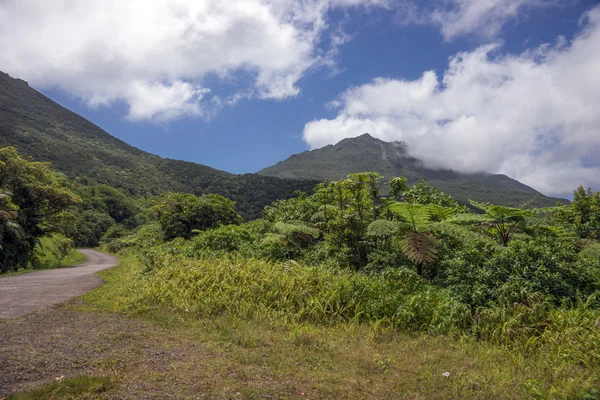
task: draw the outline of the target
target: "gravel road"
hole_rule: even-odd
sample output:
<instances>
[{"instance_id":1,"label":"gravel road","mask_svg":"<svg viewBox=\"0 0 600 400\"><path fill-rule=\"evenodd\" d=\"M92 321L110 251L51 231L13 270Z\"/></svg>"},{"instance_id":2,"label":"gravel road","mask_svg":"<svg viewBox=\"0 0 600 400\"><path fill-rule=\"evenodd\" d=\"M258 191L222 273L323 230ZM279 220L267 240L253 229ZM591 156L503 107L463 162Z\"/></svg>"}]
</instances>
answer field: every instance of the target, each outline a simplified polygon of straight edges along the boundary
<instances>
[{"instance_id":1,"label":"gravel road","mask_svg":"<svg viewBox=\"0 0 600 400\"><path fill-rule=\"evenodd\" d=\"M98 286L102 283L102 279L93 273L116 266L117 262L116 258L90 249L78 250L88 258L84 263L74 266L50 270L46 270L0 278L0 319L12 319L27 314L36 310L56 304L81 295Z\"/></svg>"}]
</instances>

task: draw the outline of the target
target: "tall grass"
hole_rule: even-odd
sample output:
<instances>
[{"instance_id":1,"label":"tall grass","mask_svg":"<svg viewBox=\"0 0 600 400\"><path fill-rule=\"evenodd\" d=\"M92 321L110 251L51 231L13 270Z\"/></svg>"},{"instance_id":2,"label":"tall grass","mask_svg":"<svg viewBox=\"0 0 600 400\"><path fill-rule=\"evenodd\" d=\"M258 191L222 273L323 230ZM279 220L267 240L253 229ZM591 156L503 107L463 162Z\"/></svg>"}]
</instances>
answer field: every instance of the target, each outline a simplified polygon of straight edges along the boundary
<instances>
[{"instance_id":1,"label":"tall grass","mask_svg":"<svg viewBox=\"0 0 600 400\"><path fill-rule=\"evenodd\" d=\"M592 298L558 308L538 296L530 296L520 302L473 310L453 297L448 291L425 283L411 271L398 269L371 276L362 273L325 266L306 266L293 261L273 262L262 259L208 258L194 259L182 256L177 251L156 247L143 253L139 268L140 278L133 307L139 311L155 308L166 308L193 316L211 316L228 315L274 321L285 324L309 323L324 324L349 323L366 323L377 329L450 335L454 337L483 340L516 349L526 355L542 351L554 362L575 364L595 369L600 367L600 312L591 306Z\"/></svg>"},{"instance_id":2,"label":"tall grass","mask_svg":"<svg viewBox=\"0 0 600 400\"><path fill-rule=\"evenodd\" d=\"M286 323L309 322L323 324L382 321L396 329L435 333L448 333L462 325L467 326L470 315L467 307L452 299L445 290L431 288L416 290L422 285L412 272L401 271L383 276L368 276L361 273L324 266L305 266L292 261L280 263L259 259L223 259L215 258L193 259L171 254L162 254L146 259L142 269L144 276L136 303L138 307L170 307L184 312L206 316L229 314L244 317L275 320Z\"/></svg>"}]
</instances>

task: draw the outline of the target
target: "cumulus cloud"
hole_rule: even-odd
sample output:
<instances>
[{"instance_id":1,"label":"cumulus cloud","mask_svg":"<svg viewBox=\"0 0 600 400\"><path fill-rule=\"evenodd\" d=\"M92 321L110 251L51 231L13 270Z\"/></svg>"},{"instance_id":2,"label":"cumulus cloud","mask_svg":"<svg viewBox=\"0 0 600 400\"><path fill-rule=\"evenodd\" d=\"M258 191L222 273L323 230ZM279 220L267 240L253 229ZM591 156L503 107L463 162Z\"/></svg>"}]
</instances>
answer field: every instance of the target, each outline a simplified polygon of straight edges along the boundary
<instances>
[{"instance_id":1,"label":"cumulus cloud","mask_svg":"<svg viewBox=\"0 0 600 400\"><path fill-rule=\"evenodd\" d=\"M556 0L462 0L426 1L403 0L399 6L398 21L404 24L412 23L438 26L447 42L459 36L474 33L481 37L488 38L495 36L508 21L519 18L521 14L530 9L549 6L558 4Z\"/></svg>"},{"instance_id":2,"label":"cumulus cloud","mask_svg":"<svg viewBox=\"0 0 600 400\"><path fill-rule=\"evenodd\" d=\"M298 94L297 81L313 66L327 63L327 51L319 50L319 44L328 28L327 13L331 8L358 6L386 7L386 0L102 0L5 0L0 3L0 66L4 71L27 80L37 87L58 87L94 106L110 105L117 101L125 101L130 107L129 118L168 120L186 115L197 116L206 114L210 105L228 103L215 98L208 102L206 95L211 91L204 85L208 74L225 79L240 72L250 73L253 79L249 87L243 89L244 95L269 99L284 99Z\"/></svg>"},{"instance_id":3,"label":"cumulus cloud","mask_svg":"<svg viewBox=\"0 0 600 400\"><path fill-rule=\"evenodd\" d=\"M305 126L304 139L313 149L367 132L384 140L404 140L415 155L435 168L451 168L467 172L484 171L506 174L549 194L567 194L579 184L600 188L600 42L600 5L584 15L582 32L568 44L564 39L515 56L501 54L501 45L495 44L482 46L473 51L459 53L451 58L447 69L440 78L432 71L424 72L420 79L412 81L378 78L367 84L349 89L334 102L338 109L337 118L312 121Z\"/></svg>"}]
</instances>

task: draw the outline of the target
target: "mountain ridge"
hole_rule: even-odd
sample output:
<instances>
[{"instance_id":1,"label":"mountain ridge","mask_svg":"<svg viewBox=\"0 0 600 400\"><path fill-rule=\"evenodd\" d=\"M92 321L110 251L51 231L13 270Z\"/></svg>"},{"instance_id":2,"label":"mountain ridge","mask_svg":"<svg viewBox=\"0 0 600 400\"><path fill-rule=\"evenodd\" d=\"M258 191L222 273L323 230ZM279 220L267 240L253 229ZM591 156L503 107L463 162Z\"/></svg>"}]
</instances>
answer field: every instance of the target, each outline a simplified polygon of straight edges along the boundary
<instances>
[{"instance_id":1,"label":"mountain ridge","mask_svg":"<svg viewBox=\"0 0 600 400\"><path fill-rule=\"evenodd\" d=\"M462 173L447 169L431 169L426 167L425 163L409 154L408 145L404 142L385 142L366 133L356 137L343 139L336 144L300 153L258 172L260 175L295 179L334 180L343 179L348 173L366 171L378 172L388 179L395 176L406 176L411 185L423 179L427 180L430 184L464 202L470 199L504 205L518 206L535 198L531 204L535 206L553 206L557 200L568 204L568 200L549 197L524 184L505 175L486 173Z\"/></svg>"},{"instance_id":2,"label":"mountain ridge","mask_svg":"<svg viewBox=\"0 0 600 400\"><path fill-rule=\"evenodd\" d=\"M236 175L207 166L190 162L164 158L142 151L111 135L93 123L60 105L29 86L24 80L14 78L0 71L0 147L13 146L22 154L39 161L51 162L53 168L63 173L75 182L83 184L104 183L126 191L132 195L158 194L167 191L177 191L197 194L216 193L232 198L237 204L238 211L247 219L259 217L264 207L275 200L292 197L296 190L310 192L318 182L309 180L296 180L268 177L251 174Z\"/></svg>"}]
</instances>

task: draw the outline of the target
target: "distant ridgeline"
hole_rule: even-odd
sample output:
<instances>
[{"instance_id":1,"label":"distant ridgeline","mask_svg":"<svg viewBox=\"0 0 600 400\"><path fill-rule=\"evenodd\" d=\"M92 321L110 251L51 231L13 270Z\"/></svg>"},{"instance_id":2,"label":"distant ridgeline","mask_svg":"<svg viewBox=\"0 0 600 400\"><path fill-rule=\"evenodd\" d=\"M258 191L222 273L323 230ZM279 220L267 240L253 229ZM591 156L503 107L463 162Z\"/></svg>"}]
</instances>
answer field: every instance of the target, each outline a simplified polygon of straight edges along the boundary
<instances>
[{"instance_id":1,"label":"distant ridgeline","mask_svg":"<svg viewBox=\"0 0 600 400\"><path fill-rule=\"evenodd\" d=\"M245 219L259 218L264 207L276 200L292 197L296 190L311 192L318 181L287 179L252 174L236 175L194 163L163 158L142 151L112 136L87 120L63 107L28 86L25 81L13 78L0 71L0 147L13 146L23 155L31 156L34 160L51 162L53 168L62 172L70 179L83 184L103 183L125 190L133 195L158 194L167 191L187 192L197 194L214 193L223 195L236 201L238 210Z\"/></svg>"},{"instance_id":2,"label":"distant ridgeline","mask_svg":"<svg viewBox=\"0 0 600 400\"><path fill-rule=\"evenodd\" d=\"M411 185L425 178L430 185L451 195L459 201L465 202L469 199L509 206L518 206L535 198L530 206L554 206L559 199L563 204L569 204L568 200L546 197L532 188L506 176L484 173L466 174L448 170L435 170L427 168L421 161L408 155L406 143L400 142L385 142L366 134L357 137L345 139L336 144L292 156L285 160L258 172L258 174L265 176L288 178L321 180L325 179L336 180L343 178L349 173L367 171L378 172L387 179L397 176L406 176Z\"/></svg>"}]
</instances>

